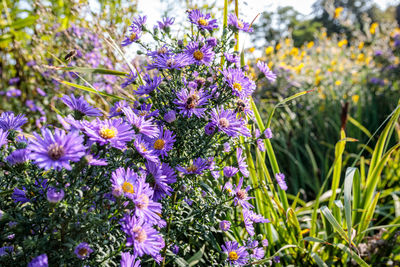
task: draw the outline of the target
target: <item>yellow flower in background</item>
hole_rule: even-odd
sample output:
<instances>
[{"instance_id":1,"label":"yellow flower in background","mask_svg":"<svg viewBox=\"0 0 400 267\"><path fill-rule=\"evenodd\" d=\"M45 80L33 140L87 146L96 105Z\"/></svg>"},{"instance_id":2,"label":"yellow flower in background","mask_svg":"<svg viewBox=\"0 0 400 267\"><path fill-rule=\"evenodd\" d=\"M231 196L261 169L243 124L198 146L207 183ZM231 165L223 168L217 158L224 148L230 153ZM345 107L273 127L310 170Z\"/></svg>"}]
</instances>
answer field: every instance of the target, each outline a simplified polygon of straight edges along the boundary
<instances>
[{"instance_id":1,"label":"yellow flower in background","mask_svg":"<svg viewBox=\"0 0 400 267\"><path fill-rule=\"evenodd\" d=\"M365 62L367 65L371 62L373 58L370 56L368 56L365 60Z\"/></svg>"},{"instance_id":2,"label":"yellow flower in background","mask_svg":"<svg viewBox=\"0 0 400 267\"><path fill-rule=\"evenodd\" d=\"M363 49L364 45L364 42L363 41L359 43L358 48L359 50Z\"/></svg>"},{"instance_id":3,"label":"yellow flower in background","mask_svg":"<svg viewBox=\"0 0 400 267\"><path fill-rule=\"evenodd\" d=\"M343 99L347 99L348 97L347 93L346 92L343 96Z\"/></svg>"},{"instance_id":4,"label":"yellow flower in background","mask_svg":"<svg viewBox=\"0 0 400 267\"><path fill-rule=\"evenodd\" d=\"M335 19L338 18L344 9L343 7L337 7L334 12L334 17Z\"/></svg>"},{"instance_id":5,"label":"yellow flower in background","mask_svg":"<svg viewBox=\"0 0 400 267\"><path fill-rule=\"evenodd\" d=\"M379 24L375 22L371 24L370 28L370 32L371 34L375 34L376 30L376 29L379 25Z\"/></svg>"},{"instance_id":6,"label":"yellow flower in background","mask_svg":"<svg viewBox=\"0 0 400 267\"><path fill-rule=\"evenodd\" d=\"M252 47L250 49L249 47L249 52L252 53L256 50L254 49L256 48Z\"/></svg>"},{"instance_id":7,"label":"yellow flower in background","mask_svg":"<svg viewBox=\"0 0 400 267\"><path fill-rule=\"evenodd\" d=\"M290 39L288 38L285 39L285 44L288 45L290 44Z\"/></svg>"},{"instance_id":8,"label":"yellow flower in background","mask_svg":"<svg viewBox=\"0 0 400 267\"><path fill-rule=\"evenodd\" d=\"M267 64L270 69L271 69L274 64L271 60L268 64Z\"/></svg>"},{"instance_id":9,"label":"yellow flower in background","mask_svg":"<svg viewBox=\"0 0 400 267\"><path fill-rule=\"evenodd\" d=\"M351 59L355 59L356 57L356 56L353 52L351 55Z\"/></svg>"},{"instance_id":10,"label":"yellow flower in background","mask_svg":"<svg viewBox=\"0 0 400 267\"><path fill-rule=\"evenodd\" d=\"M400 63L400 61L399 57L395 57L394 60L394 64L397 65Z\"/></svg>"},{"instance_id":11,"label":"yellow flower in background","mask_svg":"<svg viewBox=\"0 0 400 267\"><path fill-rule=\"evenodd\" d=\"M275 50L279 50L281 48L281 44L279 43L278 43L275 48L277 49Z\"/></svg>"},{"instance_id":12,"label":"yellow flower in background","mask_svg":"<svg viewBox=\"0 0 400 267\"><path fill-rule=\"evenodd\" d=\"M321 53L321 47L317 47L316 51L317 53Z\"/></svg>"},{"instance_id":13,"label":"yellow flower in background","mask_svg":"<svg viewBox=\"0 0 400 267\"><path fill-rule=\"evenodd\" d=\"M365 57L366 56L362 53L360 53L357 57L357 61L361 62L364 61Z\"/></svg>"},{"instance_id":14,"label":"yellow flower in background","mask_svg":"<svg viewBox=\"0 0 400 267\"><path fill-rule=\"evenodd\" d=\"M352 100L356 105L358 103L359 99L359 95L354 95L352 96Z\"/></svg>"},{"instance_id":15,"label":"yellow flower in background","mask_svg":"<svg viewBox=\"0 0 400 267\"><path fill-rule=\"evenodd\" d=\"M312 41L308 43L307 46L308 49L312 48L314 46L314 42Z\"/></svg>"},{"instance_id":16,"label":"yellow flower in background","mask_svg":"<svg viewBox=\"0 0 400 267\"><path fill-rule=\"evenodd\" d=\"M335 81L335 85L338 86L340 86L342 82L340 80L336 80L338 81Z\"/></svg>"},{"instance_id":17,"label":"yellow flower in background","mask_svg":"<svg viewBox=\"0 0 400 267\"><path fill-rule=\"evenodd\" d=\"M321 69L317 69L315 72L316 76L317 75L321 73Z\"/></svg>"},{"instance_id":18,"label":"yellow flower in background","mask_svg":"<svg viewBox=\"0 0 400 267\"><path fill-rule=\"evenodd\" d=\"M316 86L320 85L322 78L321 76L317 75L315 78L315 84Z\"/></svg>"},{"instance_id":19,"label":"yellow flower in background","mask_svg":"<svg viewBox=\"0 0 400 267\"><path fill-rule=\"evenodd\" d=\"M293 48L292 49L290 52L290 55L295 56L297 56L299 52L299 49L297 47L295 47Z\"/></svg>"},{"instance_id":20,"label":"yellow flower in background","mask_svg":"<svg viewBox=\"0 0 400 267\"><path fill-rule=\"evenodd\" d=\"M348 41L345 39L344 39L340 41L339 40L338 45L340 48L348 44Z\"/></svg>"},{"instance_id":21,"label":"yellow flower in background","mask_svg":"<svg viewBox=\"0 0 400 267\"><path fill-rule=\"evenodd\" d=\"M274 51L274 50L273 46L268 46L265 50L266 55L269 55L273 53Z\"/></svg>"},{"instance_id":22,"label":"yellow flower in background","mask_svg":"<svg viewBox=\"0 0 400 267\"><path fill-rule=\"evenodd\" d=\"M330 64L330 65L335 66L337 64L336 60L332 60Z\"/></svg>"}]
</instances>

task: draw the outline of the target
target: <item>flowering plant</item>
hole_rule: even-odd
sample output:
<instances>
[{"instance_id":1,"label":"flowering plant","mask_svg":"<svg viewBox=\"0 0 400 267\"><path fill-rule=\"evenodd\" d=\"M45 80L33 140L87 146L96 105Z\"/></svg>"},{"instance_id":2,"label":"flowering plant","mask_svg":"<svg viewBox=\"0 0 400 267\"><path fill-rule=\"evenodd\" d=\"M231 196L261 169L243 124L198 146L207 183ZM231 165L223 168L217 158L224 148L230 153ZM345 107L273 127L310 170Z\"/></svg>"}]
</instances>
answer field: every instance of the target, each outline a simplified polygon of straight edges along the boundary
<instances>
[{"instance_id":1,"label":"flowering plant","mask_svg":"<svg viewBox=\"0 0 400 267\"><path fill-rule=\"evenodd\" d=\"M183 39L176 39L169 34L174 19L165 18L150 32L146 25L146 16L135 17L121 46L139 44L148 63L139 68L132 68L121 86L135 95L135 99L128 98L114 103L107 115L75 94L62 96L61 100L71 111L59 117L61 124L43 126L40 133L26 134L21 129L28 119L23 115L3 113L0 118L0 160L3 165L0 182L4 199L0 204L2 234L0 262L5 264L28 263L32 266L63 265L110 265L135 266L156 263L164 265L174 262L192 265L200 261L205 265L226 263L234 265L243 265L263 259L267 242L255 237L254 225L270 223L268 219L254 210L252 193L255 188L251 188L248 181L249 171L244 150L252 144L264 151L263 139L273 137L270 129L256 129L250 103L256 84L246 74L248 67L240 63L238 53L232 50L235 43L233 36L238 31L251 32L251 25L233 15L229 16L229 30L224 29L221 38L215 38L218 27L217 21L199 10L188 11L188 18L194 29ZM243 228L247 231L246 242L226 241L226 236ZM287 190L283 174L277 174L278 190ZM151 35L155 41L152 45L143 43L140 38L146 34ZM270 81L275 77L263 63L261 67Z\"/></svg>"}]
</instances>

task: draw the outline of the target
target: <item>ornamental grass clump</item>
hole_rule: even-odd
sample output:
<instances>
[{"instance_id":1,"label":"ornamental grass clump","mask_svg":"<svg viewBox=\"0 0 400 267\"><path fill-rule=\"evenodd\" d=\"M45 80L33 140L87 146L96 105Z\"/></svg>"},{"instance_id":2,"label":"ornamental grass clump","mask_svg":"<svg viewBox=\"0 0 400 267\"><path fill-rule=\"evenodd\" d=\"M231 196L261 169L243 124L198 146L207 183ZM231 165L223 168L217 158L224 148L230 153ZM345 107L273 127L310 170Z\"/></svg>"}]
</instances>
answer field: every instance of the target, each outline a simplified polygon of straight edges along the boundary
<instances>
[{"instance_id":1,"label":"ornamental grass clump","mask_svg":"<svg viewBox=\"0 0 400 267\"><path fill-rule=\"evenodd\" d=\"M219 32L217 20L199 10L192 10L187 13L191 29L182 40L171 36L174 18L164 18L151 32L144 16L135 17L121 45L125 49L139 48L144 63L136 67L129 64L130 71L120 85L132 98L97 92L99 97L120 100L106 108L107 112L90 104L77 92L60 98L68 111L60 115L58 124L42 126L41 133L27 133L22 130L26 121L25 116L4 112L0 118L0 161L2 165L0 184L2 193L0 225L2 229L0 263L4 265L23 266L81 266L146 266L156 264L165 266L190 264L215 265L243 265L264 259L265 248L255 233L254 226L271 222L254 209L253 189L249 184L249 170L243 150L247 145L260 146L266 136L259 133L266 131L272 136L270 129L256 129L253 123L254 115L250 107L251 97L257 86L248 76L245 65L239 63L240 54L233 49L235 42L233 35L239 31L252 32L251 24L242 21L233 14L229 16L228 27ZM245 240L232 241L231 230L247 232ZM151 35L155 41L147 45L141 41L144 35ZM276 188L286 186L283 173L279 178ZM73 87L82 88L88 87L70 83ZM68 68L75 75L73 66ZM274 77L269 71L267 78Z\"/></svg>"}]
</instances>

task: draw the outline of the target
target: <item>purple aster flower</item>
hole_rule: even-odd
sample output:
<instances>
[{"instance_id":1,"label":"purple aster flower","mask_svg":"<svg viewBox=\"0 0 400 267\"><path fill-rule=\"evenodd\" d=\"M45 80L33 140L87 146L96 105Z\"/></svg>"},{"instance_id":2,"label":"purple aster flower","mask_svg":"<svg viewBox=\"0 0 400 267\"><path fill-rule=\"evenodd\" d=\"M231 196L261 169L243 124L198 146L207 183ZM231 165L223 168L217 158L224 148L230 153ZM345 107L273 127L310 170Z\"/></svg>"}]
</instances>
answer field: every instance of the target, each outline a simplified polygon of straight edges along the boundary
<instances>
[{"instance_id":1,"label":"purple aster flower","mask_svg":"<svg viewBox=\"0 0 400 267\"><path fill-rule=\"evenodd\" d=\"M185 168L179 165L177 165L176 170L183 173L187 175L192 174L196 174L201 175L206 168L207 170L207 160L200 158L198 158L194 160L192 164Z\"/></svg>"},{"instance_id":2,"label":"purple aster flower","mask_svg":"<svg viewBox=\"0 0 400 267\"><path fill-rule=\"evenodd\" d=\"M192 206L193 202L194 201L190 199L185 197L184 200L189 206Z\"/></svg>"},{"instance_id":3,"label":"purple aster flower","mask_svg":"<svg viewBox=\"0 0 400 267\"><path fill-rule=\"evenodd\" d=\"M9 85L12 85L17 83L21 80L20 79L19 77L13 77L15 78L11 78L9 81Z\"/></svg>"},{"instance_id":4,"label":"purple aster flower","mask_svg":"<svg viewBox=\"0 0 400 267\"><path fill-rule=\"evenodd\" d=\"M239 169L235 167L231 166L226 166L226 168L225 166L223 170L224 176L225 176L229 178L229 177L233 177L234 175L238 173Z\"/></svg>"},{"instance_id":5,"label":"purple aster flower","mask_svg":"<svg viewBox=\"0 0 400 267\"><path fill-rule=\"evenodd\" d=\"M225 80L231 88L234 95L240 97L238 98L244 99L249 96L255 91L256 87L254 82L248 78L242 70L237 68L229 68L224 70L223 69L222 73L224 76Z\"/></svg>"},{"instance_id":6,"label":"purple aster flower","mask_svg":"<svg viewBox=\"0 0 400 267\"><path fill-rule=\"evenodd\" d=\"M236 154L238 165L240 172L244 175L242 176L248 177L249 175L248 166L246 162L246 158L243 156L242 155L242 148L238 147L237 146Z\"/></svg>"},{"instance_id":7,"label":"purple aster flower","mask_svg":"<svg viewBox=\"0 0 400 267\"><path fill-rule=\"evenodd\" d=\"M167 123L171 123L176 120L176 112L174 110L170 110L164 114L164 119Z\"/></svg>"},{"instance_id":8,"label":"purple aster flower","mask_svg":"<svg viewBox=\"0 0 400 267\"><path fill-rule=\"evenodd\" d=\"M224 232L229 230L231 226L231 223L228 221L224 220L220 222L219 226L222 231L224 231Z\"/></svg>"},{"instance_id":9,"label":"purple aster flower","mask_svg":"<svg viewBox=\"0 0 400 267\"><path fill-rule=\"evenodd\" d=\"M251 256L251 257L257 259L255 260L260 260L265 257L265 252L264 248L260 247L258 248L254 248L253 252Z\"/></svg>"},{"instance_id":10,"label":"purple aster flower","mask_svg":"<svg viewBox=\"0 0 400 267\"><path fill-rule=\"evenodd\" d=\"M135 257L131 254L128 252L125 252L121 253L121 258L120 267L138 267L142 266L140 265L141 261L140 260L136 260L136 257Z\"/></svg>"},{"instance_id":11,"label":"purple aster flower","mask_svg":"<svg viewBox=\"0 0 400 267\"><path fill-rule=\"evenodd\" d=\"M176 256L179 252L179 246L175 244L174 247L173 245L171 250Z\"/></svg>"},{"instance_id":12,"label":"purple aster flower","mask_svg":"<svg viewBox=\"0 0 400 267\"><path fill-rule=\"evenodd\" d=\"M244 221L245 227L247 232L252 236L255 234L254 229L253 223L267 223L271 222L267 219L266 219L261 215L257 214L254 212L245 208L242 210Z\"/></svg>"},{"instance_id":13,"label":"purple aster flower","mask_svg":"<svg viewBox=\"0 0 400 267\"><path fill-rule=\"evenodd\" d=\"M58 189L51 187L50 187L47 192L46 194L47 198L48 201L52 203L56 203L62 200L63 199L65 194L63 189Z\"/></svg>"},{"instance_id":14,"label":"purple aster flower","mask_svg":"<svg viewBox=\"0 0 400 267\"><path fill-rule=\"evenodd\" d=\"M146 254L156 258L159 255L160 251L165 245L163 240L160 234L152 227L148 224L146 224L143 220L139 219L134 216L130 216L126 214L120 223L123 230L127 236L126 246L133 246L133 253L134 257L141 257Z\"/></svg>"},{"instance_id":15,"label":"purple aster flower","mask_svg":"<svg viewBox=\"0 0 400 267\"><path fill-rule=\"evenodd\" d=\"M99 109L93 107L87 103L87 102L82 95L78 98L76 98L72 93L70 96L64 95L61 99L68 107L74 111L77 111L84 115L91 116L101 116L102 114Z\"/></svg>"},{"instance_id":16,"label":"purple aster flower","mask_svg":"<svg viewBox=\"0 0 400 267\"><path fill-rule=\"evenodd\" d=\"M135 73L131 71L130 72L127 76L127 78L125 78L123 83L121 84L121 88L126 88L128 85L133 84L135 83L138 76L137 73Z\"/></svg>"},{"instance_id":17,"label":"purple aster flower","mask_svg":"<svg viewBox=\"0 0 400 267\"><path fill-rule=\"evenodd\" d=\"M17 89L11 89L6 92L6 96L9 98L12 98L17 97L21 95L21 91Z\"/></svg>"},{"instance_id":18,"label":"purple aster flower","mask_svg":"<svg viewBox=\"0 0 400 267\"><path fill-rule=\"evenodd\" d=\"M275 82L277 75L271 71L266 63L261 61L258 61L257 64L257 66L259 69L271 83Z\"/></svg>"},{"instance_id":19,"label":"purple aster flower","mask_svg":"<svg viewBox=\"0 0 400 267\"><path fill-rule=\"evenodd\" d=\"M216 125L210 122L211 123L208 123L205 127L205 133L208 135L210 135L214 133L216 129Z\"/></svg>"},{"instance_id":20,"label":"purple aster flower","mask_svg":"<svg viewBox=\"0 0 400 267\"><path fill-rule=\"evenodd\" d=\"M25 64L29 67L33 67L32 66L36 65L36 61L32 60L29 61Z\"/></svg>"},{"instance_id":21,"label":"purple aster flower","mask_svg":"<svg viewBox=\"0 0 400 267\"><path fill-rule=\"evenodd\" d=\"M46 254L41 254L33 259L28 265L28 267L47 267L48 265L48 258Z\"/></svg>"},{"instance_id":22,"label":"purple aster flower","mask_svg":"<svg viewBox=\"0 0 400 267\"><path fill-rule=\"evenodd\" d=\"M162 127L160 127L159 134L152 140L153 148L157 155L162 157L167 156L167 152L168 152L173 149L173 145L175 141L175 136L171 130L165 129Z\"/></svg>"},{"instance_id":23,"label":"purple aster flower","mask_svg":"<svg viewBox=\"0 0 400 267\"><path fill-rule=\"evenodd\" d=\"M280 263L280 257L279 256L275 256L273 259L274 262L276 263Z\"/></svg>"},{"instance_id":24,"label":"purple aster flower","mask_svg":"<svg viewBox=\"0 0 400 267\"><path fill-rule=\"evenodd\" d=\"M160 76L155 76L152 80L149 74L145 74L143 78L146 84L144 85L140 85L134 93L140 96L149 94L159 86L163 80L164 79Z\"/></svg>"},{"instance_id":25,"label":"purple aster flower","mask_svg":"<svg viewBox=\"0 0 400 267\"><path fill-rule=\"evenodd\" d=\"M224 243L226 244L221 246L223 252L227 254L227 260L230 264L235 265L239 265L239 266L247 264L248 260L248 252L246 251L246 247L242 246L243 247L239 247L239 244L235 241L228 241Z\"/></svg>"},{"instance_id":26,"label":"purple aster flower","mask_svg":"<svg viewBox=\"0 0 400 267\"><path fill-rule=\"evenodd\" d=\"M267 247L268 247L269 244L268 239L263 239L262 242L262 246Z\"/></svg>"},{"instance_id":27,"label":"purple aster flower","mask_svg":"<svg viewBox=\"0 0 400 267\"><path fill-rule=\"evenodd\" d=\"M12 252L13 252L14 248L10 246L3 246L5 247L0 247L0 257L4 256Z\"/></svg>"},{"instance_id":28,"label":"purple aster flower","mask_svg":"<svg viewBox=\"0 0 400 267\"><path fill-rule=\"evenodd\" d=\"M109 116L110 118L122 115L122 108L127 107L129 106L127 102L124 100L122 100L117 102L111 107Z\"/></svg>"},{"instance_id":29,"label":"purple aster flower","mask_svg":"<svg viewBox=\"0 0 400 267\"><path fill-rule=\"evenodd\" d=\"M228 17L228 26L231 26L235 31L237 30L247 32L253 32L253 30L250 26L250 24L245 22L237 17L236 15L231 13Z\"/></svg>"},{"instance_id":30,"label":"purple aster flower","mask_svg":"<svg viewBox=\"0 0 400 267\"><path fill-rule=\"evenodd\" d=\"M144 24L145 24L147 20L147 16L143 16L143 17L139 15L133 19L132 25L131 27L135 26L137 28L142 29Z\"/></svg>"},{"instance_id":31,"label":"purple aster flower","mask_svg":"<svg viewBox=\"0 0 400 267\"><path fill-rule=\"evenodd\" d=\"M134 145L139 154L143 157L149 161L159 163L160 161L158 157L156 152L151 148L151 144L147 142L143 139L141 135L137 135L135 140L134 143Z\"/></svg>"},{"instance_id":32,"label":"purple aster flower","mask_svg":"<svg viewBox=\"0 0 400 267\"><path fill-rule=\"evenodd\" d=\"M205 107L201 107L208 104L208 100L210 97L203 90L199 90L191 89L189 92L187 89L183 88L181 91L177 92L177 99L174 100L174 104L178 105L179 113L185 116L190 118L193 114L199 118L203 117L206 109Z\"/></svg>"},{"instance_id":33,"label":"purple aster flower","mask_svg":"<svg viewBox=\"0 0 400 267\"><path fill-rule=\"evenodd\" d=\"M36 88L36 90L38 93L39 94L42 96L46 96L48 94L40 88Z\"/></svg>"},{"instance_id":34,"label":"purple aster flower","mask_svg":"<svg viewBox=\"0 0 400 267\"><path fill-rule=\"evenodd\" d=\"M36 133L34 133L34 137L31 141L27 148L30 151L29 158L35 162L39 167L48 170L52 168L59 170L63 168L70 170L72 169L69 163L70 161L77 162L85 155L85 148L83 145L83 137L77 132L71 132L67 134L62 130L56 129L53 134L49 129L42 129L41 131L43 138Z\"/></svg>"},{"instance_id":35,"label":"purple aster flower","mask_svg":"<svg viewBox=\"0 0 400 267\"><path fill-rule=\"evenodd\" d=\"M30 201L26 196L25 187L24 190L18 189L19 188L14 188L14 190L12 196L11 196L15 203L16 202L20 202L22 204L26 203Z\"/></svg>"},{"instance_id":36,"label":"purple aster flower","mask_svg":"<svg viewBox=\"0 0 400 267\"><path fill-rule=\"evenodd\" d=\"M273 136L273 134L270 128L266 128L263 134L264 134L265 138L267 139L271 139Z\"/></svg>"},{"instance_id":37,"label":"purple aster flower","mask_svg":"<svg viewBox=\"0 0 400 267\"><path fill-rule=\"evenodd\" d=\"M157 110L152 110L152 104L148 103L150 104L143 103L137 108L132 110L136 113L136 114L145 118L146 119L148 119L152 117L156 117L159 115L159 111L156 109Z\"/></svg>"},{"instance_id":38,"label":"purple aster flower","mask_svg":"<svg viewBox=\"0 0 400 267\"><path fill-rule=\"evenodd\" d=\"M216 38L215 37L211 37L206 40L207 45L212 46L210 47L214 47L216 46L218 42Z\"/></svg>"},{"instance_id":39,"label":"purple aster flower","mask_svg":"<svg viewBox=\"0 0 400 267\"><path fill-rule=\"evenodd\" d=\"M207 45L200 46L198 42L190 42L187 46L185 52L192 60L193 63L197 65L201 65L203 64L208 65L213 61L214 57L214 52L212 51L212 47Z\"/></svg>"},{"instance_id":40,"label":"purple aster flower","mask_svg":"<svg viewBox=\"0 0 400 267\"><path fill-rule=\"evenodd\" d=\"M154 225L160 220L160 216L162 208L161 203L154 202L152 199L153 191L150 189L148 184L144 182L144 179L139 179L134 189L135 190L134 195L133 201L135 205L135 211L134 213L136 217L142 219L147 223Z\"/></svg>"},{"instance_id":41,"label":"purple aster flower","mask_svg":"<svg viewBox=\"0 0 400 267\"><path fill-rule=\"evenodd\" d=\"M240 59L239 56L238 56L235 54L224 53L224 55L227 61L236 65L237 66L239 66Z\"/></svg>"},{"instance_id":42,"label":"purple aster flower","mask_svg":"<svg viewBox=\"0 0 400 267\"><path fill-rule=\"evenodd\" d=\"M217 21L216 19L211 19L211 15L209 14L205 14L207 15L202 14L200 10L196 9L188 12L188 17L190 22L196 25L201 29L212 31L214 29L218 28Z\"/></svg>"},{"instance_id":43,"label":"purple aster flower","mask_svg":"<svg viewBox=\"0 0 400 267\"><path fill-rule=\"evenodd\" d=\"M94 251L90 248L90 247L88 243L84 242L82 242L75 248L74 252L78 258L83 260L89 258L91 253Z\"/></svg>"},{"instance_id":44,"label":"purple aster flower","mask_svg":"<svg viewBox=\"0 0 400 267\"><path fill-rule=\"evenodd\" d=\"M16 116L15 115L13 112L5 112L0 115L0 129L3 129L4 131L13 130L20 130L20 127L28 121L24 114L20 114Z\"/></svg>"},{"instance_id":45,"label":"purple aster flower","mask_svg":"<svg viewBox=\"0 0 400 267\"><path fill-rule=\"evenodd\" d=\"M85 133L86 133L92 142L97 142L101 145L109 144L113 147L120 149L125 149L126 143L132 140L134 136L134 132L129 124L125 123L122 118L117 119L103 120L103 121L97 118L96 121L92 121L91 126L85 126L84 129Z\"/></svg>"},{"instance_id":46,"label":"purple aster flower","mask_svg":"<svg viewBox=\"0 0 400 267\"><path fill-rule=\"evenodd\" d=\"M247 137L251 136L249 129L246 127L246 123L243 119L237 118L237 114L231 110L225 110L221 107L219 108L213 108L211 112L211 124L219 129L217 131L221 131L232 137L236 137L240 135L247 136Z\"/></svg>"},{"instance_id":47,"label":"purple aster flower","mask_svg":"<svg viewBox=\"0 0 400 267\"><path fill-rule=\"evenodd\" d=\"M167 46L165 43L163 46L154 51L150 51L146 54L149 56L153 58L157 57L158 56L170 56L174 54Z\"/></svg>"},{"instance_id":48,"label":"purple aster flower","mask_svg":"<svg viewBox=\"0 0 400 267\"><path fill-rule=\"evenodd\" d=\"M248 185L246 189L242 189L243 179L243 177L241 177L241 178L233 193L235 194L234 203L236 205L240 204L239 205L246 209L250 209L254 207L247 201L250 199L255 198L253 197L249 197L248 194L248 190L251 188Z\"/></svg>"},{"instance_id":49,"label":"purple aster flower","mask_svg":"<svg viewBox=\"0 0 400 267\"><path fill-rule=\"evenodd\" d=\"M88 154L84 157L88 165L93 166L105 166L107 165L107 161L103 159L99 159L95 157L91 154L90 153Z\"/></svg>"},{"instance_id":50,"label":"purple aster flower","mask_svg":"<svg viewBox=\"0 0 400 267\"><path fill-rule=\"evenodd\" d=\"M223 151L226 153L230 152L231 148L230 144L227 142L223 144Z\"/></svg>"},{"instance_id":51,"label":"purple aster flower","mask_svg":"<svg viewBox=\"0 0 400 267\"><path fill-rule=\"evenodd\" d=\"M282 173L277 173L275 176L275 177L280 188L285 191L288 189L287 185L285 181L285 175Z\"/></svg>"},{"instance_id":52,"label":"purple aster flower","mask_svg":"<svg viewBox=\"0 0 400 267\"><path fill-rule=\"evenodd\" d=\"M265 152L265 144L263 140L261 139L257 139L256 141L258 149L263 152Z\"/></svg>"},{"instance_id":53,"label":"purple aster flower","mask_svg":"<svg viewBox=\"0 0 400 267\"><path fill-rule=\"evenodd\" d=\"M29 160L28 156L29 150L25 149L18 149L14 151L5 159L11 165L21 164Z\"/></svg>"},{"instance_id":54,"label":"purple aster flower","mask_svg":"<svg viewBox=\"0 0 400 267\"><path fill-rule=\"evenodd\" d=\"M26 105L30 110L34 112L38 110L37 106L36 106L34 101L32 100L26 100L25 105L26 103Z\"/></svg>"},{"instance_id":55,"label":"purple aster flower","mask_svg":"<svg viewBox=\"0 0 400 267\"><path fill-rule=\"evenodd\" d=\"M126 115L126 119L132 126L134 130L137 134L140 133L147 136L151 138L153 138L157 136L159 132L157 126L158 125L153 124L153 120L154 119L150 118L146 120L144 116L139 116L133 112L133 111L130 107L126 107L121 110Z\"/></svg>"},{"instance_id":56,"label":"purple aster flower","mask_svg":"<svg viewBox=\"0 0 400 267\"><path fill-rule=\"evenodd\" d=\"M132 24L129 28L128 33L125 37L121 44L122 46L126 46L132 44L132 43L137 41L141 36L142 32L141 29L137 28L135 24Z\"/></svg>"},{"instance_id":57,"label":"purple aster flower","mask_svg":"<svg viewBox=\"0 0 400 267\"><path fill-rule=\"evenodd\" d=\"M145 164L148 175L147 176L147 180L150 184L154 191L153 198L154 201L158 201L167 195L170 196L173 189L168 185L176 182L176 175L174 171L166 162L161 165L153 162L147 162Z\"/></svg>"},{"instance_id":58,"label":"purple aster flower","mask_svg":"<svg viewBox=\"0 0 400 267\"><path fill-rule=\"evenodd\" d=\"M162 21L157 21L158 25L161 30L165 30L174 24L175 18L171 17L173 18L164 17L163 16Z\"/></svg>"},{"instance_id":59,"label":"purple aster flower","mask_svg":"<svg viewBox=\"0 0 400 267\"><path fill-rule=\"evenodd\" d=\"M148 70L157 69L161 70L166 69L178 69L178 70L186 66L191 64L192 59L185 53L179 53L181 54L165 55L159 55L155 57L154 58L153 63L149 64L146 68Z\"/></svg>"},{"instance_id":60,"label":"purple aster flower","mask_svg":"<svg viewBox=\"0 0 400 267\"><path fill-rule=\"evenodd\" d=\"M124 195L126 197L132 198L133 194L135 193L134 188L138 181L138 175L132 170L128 167L125 171L125 169L121 167L117 169L112 173L111 182L113 195L117 197Z\"/></svg>"}]
</instances>

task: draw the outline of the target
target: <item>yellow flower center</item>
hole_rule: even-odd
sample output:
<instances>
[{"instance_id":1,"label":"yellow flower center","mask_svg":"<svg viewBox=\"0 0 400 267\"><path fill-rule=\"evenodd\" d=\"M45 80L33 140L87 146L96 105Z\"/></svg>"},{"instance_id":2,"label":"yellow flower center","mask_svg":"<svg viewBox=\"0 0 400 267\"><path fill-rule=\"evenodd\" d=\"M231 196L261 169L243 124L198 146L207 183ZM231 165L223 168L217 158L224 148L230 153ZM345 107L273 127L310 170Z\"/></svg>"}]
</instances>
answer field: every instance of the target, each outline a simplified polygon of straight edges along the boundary
<instances>
[{"instance_id":1,"label":"yellow flower center","mask_svg":"<svg viewBox=\"0 0 400 267\"><path fill-rule=\"evenodd\" d=\"M221 118L219 121L220 126L224 128L225 128L229 127L230 123L229 122L226 118Z\"/></svg>"},{"instance_id":2,"label":"yellow flower center","mask_svg":"<svg viewBox=\"0 0 400 267\"><path fill-rule=\"evenodd\" d=\"M244 190L242 189L237 192L237 197L241 200L243 200L247 198L247 192Z\"/></svg>"},{"instance_id":3,"label":"yellow flower center","mask_svg":"<svg viewBox=\"0 0 400 267\"><path fill-rule=\"evenodd\" d=\"M140 227L138 230L137 228L135 239L140 243L144 242L147 238L147 234L145 230Z\"/></svg>"},{"instance_id":4,"label":"yellow flower center","mask_svg":"<svg viewBox=\"0 0 400 267\"><path fill-rule=\"evenodd\" d=\"M148 207L149 203L149 197L147 195L143 194L139 196L139 200L140 202L135 206L138 207L140 209L144 209Z\"/></svg>"},{"instance_id":5,"label":"yellow flower center","mask_svg":"<svg viewBox=\"0 0 400 267\"><path fill-rule=\"evenodd\" d=\"M137 33L132 33L129 38L131 40L129 41L134 41L137 35L135 34Z\"/></svg>"},{"instance_id":6,"label":"yellow flower center","mask_svg":"<svg viewBox=\"0 0 400 267\"><path fill-rule=\"evenodd\" d=\"M197 22L201 25L204 26L208 26L209 22L208 24L208 21L203 18L200 18L200 20L199 18Z\"/></svg>"},{"instance_id":7,"label":"yellow flower center","mask_svg":"<svg viewBox=\"0 0 400 267\"><path fill-rule=\"evenodd\" d=\"M165 141L162 139L157 139L154 144L154 148L158 150L160 150L164 149L165 145Z\"/></svg>"},{"instance_id":8,"label":"yellow flower center","mask_svg":"<svg viewBox=\"0 0 400 267\"><path fill-rule=\"evenodd\" d=\"M190 172L194 172L197 171L198 168L194 165L192 165L188 167L187 166L186 171Z\"/></svg>"},{"instance_id":9,"label":"yellow flower center","mask_svg":"<svg viewBox=\"0 0 400 267\"><path fill-rule=\"evenodd\" d=\"M241 29L243 29L244 25L241 21L238 21L238 27Z\"/></svg>"},{"instance_id":10,"label":"yellow flower center","mask_svg":"<svg viewBox=\"0 0 400 267\"><path fill-rule=\"evenodd\" d=\"M52 144L48 147L48 151L47 152L49 157L53 160L57 160L64 156L65 152L63 147L56 143L53 144Z\"/></svg>"},{"instance_id":11,"label":"yellow flower center","mask_svg":"<svg viewBox=\"0 0 400 267\"><path fill-rule=\"evenodd\" d=\"M242 90L242 87L240 83L235 82L234 84L233 82L233 87L235 90L240 91Z\"/></svg>"},{"instance_id":12,"label":"yellow flower center","mask_svg":"<svg viewBox=\"0 0 400 267\"><path fill-rule=\"evenodd\" d=\"M204 57L203 51L202 53L200 50L196 50L195 52L194 50L193 57L197 60L202 60Z\"/></svg>"},{"instance_id":13,"label":"yellow flower center","mask_svg":"<svg viewBox=\"0 0 400 267\"><path fill-rule=\"evenodd\" d=\"M87 248L81 248L78 250L78 254L84 257L86 256L88 252Z\"/></svg>"},{"instance_id":14,"label":"yellow flower center","mask_svg":"<svg viewBox=\"0 0 400 267\"><path fill-rule=\"evenodd\" d=\"M139 114L141 116L146 116L147 115L147 111L140 111Z\"/></svg>"},{"instance_id":15,"label":"yellow flower center","mask_svg":"<svg viewBox=\"0 0 400 267\"><path fill-rule=\"evenodd\" d=\"M238 254L234 251L230 251L232 252L229 252L229 258L230 260L235 261L239 258Z\"/></svg>"},{"instance_id":16,"label":"yellow flower center","mask_svg":"<svg viewBox=\"0 0 400 267\"><path fill-rule=\"evenodd\" d=\"M146 152L147 151L146 147L142 144L140 144L140 146L143 152Z\"/></svg>"},{"instance_id":17,"label":"yellow flower center","mask_svg":"<svg viewBox=\"0 0 400 267\"><path fill-rule=\"evenodd\" d=\"M102 138L106 139L110 139L114 138L117 134L118 132L116 128L114 127L109 128L107 127L103 127L102 129L101 127L99 134Z\"/></svg>"},{"instance_id":18,"label":"yellow flower center","mask_svg":"<svg viewBox=\"0 0 400 267\"><path fill-rule=\"evenodd\" d=\"M133 195L134 191L133 186L132 184L128 182L124 182L122 186L123 191L126 193L132 193Z\"/></svg>"}]
</instances>

